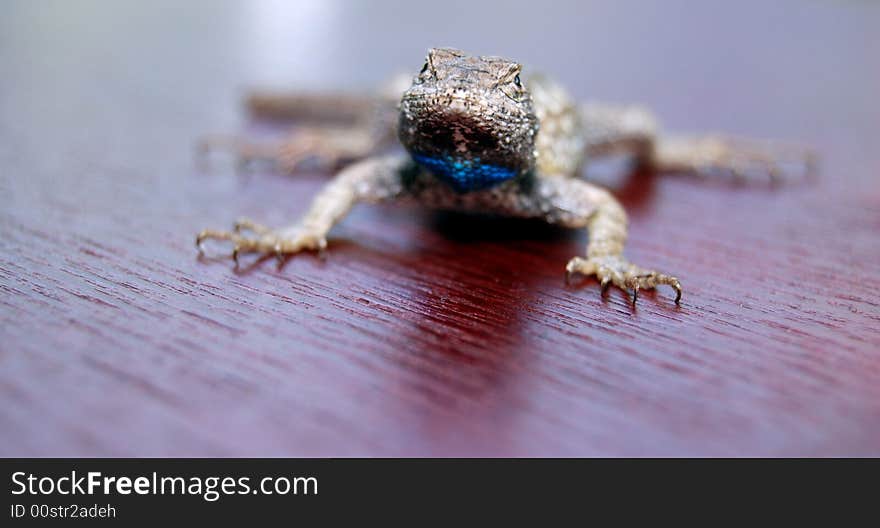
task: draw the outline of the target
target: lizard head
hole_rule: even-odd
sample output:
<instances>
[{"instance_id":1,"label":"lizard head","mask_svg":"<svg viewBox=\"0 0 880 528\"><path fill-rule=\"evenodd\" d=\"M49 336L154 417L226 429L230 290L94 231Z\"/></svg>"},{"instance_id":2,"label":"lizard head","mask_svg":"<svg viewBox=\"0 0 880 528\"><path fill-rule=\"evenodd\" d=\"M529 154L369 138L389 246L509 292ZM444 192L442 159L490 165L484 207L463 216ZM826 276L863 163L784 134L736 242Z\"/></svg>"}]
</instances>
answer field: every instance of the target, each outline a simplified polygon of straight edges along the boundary
<instances>
[{"instance_id":1,"label":"lizard head","mask_svg":"<svg viewBox=\"0 0 880 528\"><path fill-rule=\"evenodd\" d=\"M429 50L426 62L401 100L398 132L401 141L415 161L460 192L484 189L531 172L535 165L535 139L538 129L538 121L532 106L531 95L520 79L521 64L497 57L470 56L456 49L439 48Z\"/></svg>"}]
</instances>

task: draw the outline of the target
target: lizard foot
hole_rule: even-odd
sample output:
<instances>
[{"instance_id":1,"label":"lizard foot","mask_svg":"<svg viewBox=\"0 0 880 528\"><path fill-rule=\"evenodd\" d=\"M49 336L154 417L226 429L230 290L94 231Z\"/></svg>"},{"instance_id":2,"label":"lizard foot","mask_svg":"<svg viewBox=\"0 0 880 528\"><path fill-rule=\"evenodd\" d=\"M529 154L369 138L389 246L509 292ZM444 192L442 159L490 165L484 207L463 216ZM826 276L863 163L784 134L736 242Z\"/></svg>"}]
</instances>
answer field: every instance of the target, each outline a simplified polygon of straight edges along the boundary
<instances>
[{"instance_id":1,"label":"lizard foot","mask_svg":"<svg viewBox=\"0 0 880 528\"><path fill-rule=\"evenodd\" d=\"M660 285L670 285L676 292L675 303L679 304L682 293L681 284L677 278L651 270L646 269L630 263L622 257L611 256L587 258L575 257L569 261L566 267L566 283L573 275L594 276L600 281L603 295L611 284L625 290L632 290L632 304L636 303L640 289L652 289Z\"/></svg>"},{"instance_id":2,"label":"lizard foot","mask_svg":"<svg viewBox=\"0 0 880 528\"><path fill-rule=\"evenodd\" d=\"M235 223L233 231L212 230L208 229L201 231L196 238L196 245L200 254L204 254L203 241L208 240L231 241L233 245L231 256L237 266L239 253L253 253L274 254L279 261L283 261L284 256L306 250L322 251L328 246L324 234L312 229L298 225L279 230L275 230L254 222L248 219L240 219ZM241 233L248 230L254 236L246 236Z\"/></svg>"}]
</instances>

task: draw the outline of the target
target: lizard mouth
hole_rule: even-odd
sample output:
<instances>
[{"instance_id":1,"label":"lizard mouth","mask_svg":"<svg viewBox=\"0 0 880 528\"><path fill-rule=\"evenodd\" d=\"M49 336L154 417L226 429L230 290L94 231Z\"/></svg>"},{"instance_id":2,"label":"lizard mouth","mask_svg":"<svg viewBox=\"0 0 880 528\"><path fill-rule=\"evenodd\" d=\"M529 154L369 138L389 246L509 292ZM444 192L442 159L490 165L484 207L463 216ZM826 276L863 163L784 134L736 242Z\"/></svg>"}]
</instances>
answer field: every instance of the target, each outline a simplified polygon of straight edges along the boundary
<instances>
[{"instance_id":1,"label":"lizard mouth","mask_svg":"<svg viewBox=\"0 0 880 528\"><path fill-rule=\"evenodd\" d=\"M435 150L441 152L465 154L470 153L486 153L499 149L499 140L491 131L487 124L470 116L453 112L440 112L431 118L425 119L419 124L417 133Z\"/></svg>"}]
</instances>

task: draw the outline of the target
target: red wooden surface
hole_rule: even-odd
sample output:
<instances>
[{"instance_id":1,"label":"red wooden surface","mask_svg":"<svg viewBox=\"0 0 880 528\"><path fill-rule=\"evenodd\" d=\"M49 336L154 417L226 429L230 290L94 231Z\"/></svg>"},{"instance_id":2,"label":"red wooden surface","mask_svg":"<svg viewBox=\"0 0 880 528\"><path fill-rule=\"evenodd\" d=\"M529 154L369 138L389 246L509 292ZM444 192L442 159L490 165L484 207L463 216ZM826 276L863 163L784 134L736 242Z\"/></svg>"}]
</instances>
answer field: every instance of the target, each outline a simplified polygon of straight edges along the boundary
<instances>
[{"instance_id":1,"label":"red wooden surface","mask_svg":"<svg viewBox=\"0 0 880 528\"><path fill-rule=\"evenodd\" d=\"M754 2L712 4L688 2L555 6L444 4L445 10L377 3L120 4L113 2L6 3L0 26L0 195L0 455L880 455L880 247L878 7L870 2ZM436 44L517 57L561 77L577 96L643 102L655 108L670 128L789 138L814 144L824 159L819 182L775 190L602 171L597 178L614 187L632 215L630 258L677 274L686 288L682 306L674 307L669 292L645 293L634 311L619 291L602 300L594 280L575 288L563 285L562 265L584 248L585 236L532 224L428 214L412 209L361 206L333 232L327 260L300 256L278 271L271 260L236 274L228 261L198 261L191 241L198 228L225 226L240 214L278 225L299 215L327 176L286 177L259 171L242 180L222 158L201 171L192 162L190 148L201 133L243 129L237 101L244 85L369 87L399 68L418 67L425 49Z\"/></svg>"}]
</instances>

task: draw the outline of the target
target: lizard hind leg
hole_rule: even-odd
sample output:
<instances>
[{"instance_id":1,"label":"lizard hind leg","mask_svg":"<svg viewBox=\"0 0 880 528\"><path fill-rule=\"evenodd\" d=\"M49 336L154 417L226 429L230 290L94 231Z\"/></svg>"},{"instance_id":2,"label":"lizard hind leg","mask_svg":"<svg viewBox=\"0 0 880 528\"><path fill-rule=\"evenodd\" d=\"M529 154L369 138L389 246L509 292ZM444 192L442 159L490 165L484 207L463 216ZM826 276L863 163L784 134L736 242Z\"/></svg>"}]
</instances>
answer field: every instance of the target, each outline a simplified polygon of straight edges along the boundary
<instances>
[{"instance_id":1,"label":"lizard hind leg","mask_svg":"<svg viewBox=\"0 0 880 528\"><path fill-rule=\"evenodd\" d=\"M654 147L653 155L650 161L652 167L661 172L718 173L728 175L737 183L767 181L772 184L795 181L814 177L817 170L817 154L807 147L787 143L740 138L718 135L706 135L691 137L661 137Z\"/></svg>"},{"instance_id":2,"label":"lizard hind leg","mask_svg":"<svg viewBox=\"0 0 880 528\"><path fill-rule=\"evenodd\" d=\"M198 154L203 157L216 150L229 151L237 157L239 168L244 168L256 162L265 161L285 172L294 172L311 159L323 170L335 169L347 161L365 157L377 149L379 141L374 133L367 127L344 127L325 125L299 127L280 141L259 143L233 136L214 136L203 139L198 146Z\"/></svg>"},{"instance_id":3,"label":"lizard hind leg","mask_svg":"<svg viewBox=\"0 0 880 528\"><path fill-rule=\"evenodd\" d=\"M580 109L585 129L585 149L588 159L622 153L631 155L641 163L659 172L700 174L717 173L728 175L736 182L762 182L778 183L813 177L817 169L817 156L811 149L802 146L775 141L764 141L713 134L692 136L668 136L660 129L657 119L649 109L638 105L612 105L601 103L584 103Z\"/></svg>"},{"instance_id":4,"label":"lizard hind leg","mask_svg":"<svg viewBox=\"0 0 880 528\"><path fill-rule=\"evenodd\" d=\"M256 143L237 137L209 137L199 143L198 152L202 158L213 150L229 151L236 155L241 168L258 161L265 161L286 172L293 172L310 160L323 170L333 170L348 162L368 157L387 144L394 136L395 110L401 89L397 86L388 86L375 95L293 92L253 92L247 97L246 106L253 118L277 121L295 121L299 124L278 142Z\"/></svg>"}]
</instances>

